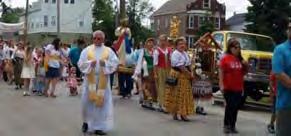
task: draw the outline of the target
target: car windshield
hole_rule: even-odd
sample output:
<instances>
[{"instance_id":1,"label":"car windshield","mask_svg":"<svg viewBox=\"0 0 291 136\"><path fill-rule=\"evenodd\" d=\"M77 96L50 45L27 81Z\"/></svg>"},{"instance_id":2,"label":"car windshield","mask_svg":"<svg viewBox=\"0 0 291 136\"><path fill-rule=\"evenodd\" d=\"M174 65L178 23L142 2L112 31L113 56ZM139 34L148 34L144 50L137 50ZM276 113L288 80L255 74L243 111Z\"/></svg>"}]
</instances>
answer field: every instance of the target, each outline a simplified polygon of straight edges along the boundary
<instances>
[{"instance_id":1,"label":"car windshield","mask_svg":"<svg viewBox=\"0 0 291 136\"><path fill-rule=\"evenodd\" d=\"M263 51L268 52L273 52L275 45L272 39L267 37L252 35L236 33L229 33L227 36L228 41L231 38L236 38L239 42L242 49L243 50Z\"/></svg>"}]
</instances>

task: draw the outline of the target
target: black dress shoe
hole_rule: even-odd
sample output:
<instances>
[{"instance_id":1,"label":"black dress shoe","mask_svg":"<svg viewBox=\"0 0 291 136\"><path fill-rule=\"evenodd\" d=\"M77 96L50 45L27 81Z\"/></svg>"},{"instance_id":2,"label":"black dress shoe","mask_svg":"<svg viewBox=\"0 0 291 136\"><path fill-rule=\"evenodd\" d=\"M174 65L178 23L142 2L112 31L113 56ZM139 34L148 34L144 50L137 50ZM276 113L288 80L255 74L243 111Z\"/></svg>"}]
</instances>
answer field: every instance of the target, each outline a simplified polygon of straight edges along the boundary
<instances>
[{"instance_id":1,"label":"black dress shoe","mask_svg":"<svg viewBox=\"0 0 291 136\"><path fill-rule=\"evenodd\" d=\"M106 133L101 130L95 130L94 134L99 135L108 135Z\"/></svg>"},{"instance_id":2,"label":"black dress shoe","mask_svg":"<svg viewBox=\"0 0 291 136\"><path fill-rule=\"evenodd\" d=\"M236 128L231 128L231 133L236 134L238 134L239 133Z\"/></svg>"},{"instance_id":3,"label":"black dress shoe","mask_svg":"<svg viewBox=\"0 0 291 136\"><path fill-rule=\"evenodd\" d=\"M88 124L87 123L83 123L82 128L82 132L85 133L88 131Z\"/></svg>"},{"instance_id":4,"label":"black dress shoe","mask_svg":"<svg viewBox=\"0 0 291 136\"><path fill-rule=\"evenodd\" d=\"M230 134L232 132L230 128L228 127L224 127L223 130L224 134Z\"/></svg>"}]
</instances>

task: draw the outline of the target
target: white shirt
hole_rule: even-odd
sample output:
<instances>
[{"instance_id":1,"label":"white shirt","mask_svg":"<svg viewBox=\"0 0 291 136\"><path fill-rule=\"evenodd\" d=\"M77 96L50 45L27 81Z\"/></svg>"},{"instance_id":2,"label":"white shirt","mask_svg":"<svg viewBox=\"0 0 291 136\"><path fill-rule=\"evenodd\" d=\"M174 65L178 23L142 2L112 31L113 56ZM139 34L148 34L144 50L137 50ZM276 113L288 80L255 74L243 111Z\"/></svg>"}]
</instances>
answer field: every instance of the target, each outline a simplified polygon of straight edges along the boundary
<instances>
[{"instance_id":1,"label":"white shirt","mask_svg":"<svg viewBox=\"0 0 291 136\"><path fill-rule=\"evenodd\" d=\"M45 49L46 53L52 56L59 56L59 58L61 54L60 51L55 50L54 45L50 44L48 45L47 45ZM49 59L48 63L49 67L56 68L60 68L60 60L53 59Z\"/></svg>"},{"instance_id":2,"label":"white shirt","mask_svg":"<svg viewBox=\"0 0 291 136\"><path fill-rule=\"evenodd\" d=\"M15 50L14 54L13 54L12 58L19 57L17 58L22 58L23 60L25 53L25 51L23 50Z\"/></svg>"},{"instance_id":3,"label":"white shirt","mask_svg":"<svg viewBox=\"0 0 291 136\"><path fill-rule=\"evenodd\" d=\"M0 60L4 60L4 56L3 49L0 49Z\"/></svg>"},{"instance_id":4,"label":"white shirt","mask_svg":"<svg viewBox=\"0 0 291 136\"><path fill-rule=\"evenodd\" d=\"M191 61L189 56L186 51L181 52L177 50L176 50L172 53L171 58L171 66L174 67L185 66L189 66L191 65Z\"/></svg>"},{"instance_id":5,"label":"white shirt","mask_svg":"<svg viewBox=\"0 0 291 136\"><path fill-rule=\"evenodd\" d=\"M12 57L14 53L15 50L13 50L15 49L8 46L4 46L3 53L4 59L12 59Z\"/></svg>"},{"instance_id":6,"label":"white shirt","mask_svg":"<svg viewBox=\"0 0 291 136\"><path fill-rule=\"evenodd\" d=\"M65 50L65 48L61 48L62 54L64 57L68 57L69 56L70 48L66 48Z\"/></svg>"}]
</instances>

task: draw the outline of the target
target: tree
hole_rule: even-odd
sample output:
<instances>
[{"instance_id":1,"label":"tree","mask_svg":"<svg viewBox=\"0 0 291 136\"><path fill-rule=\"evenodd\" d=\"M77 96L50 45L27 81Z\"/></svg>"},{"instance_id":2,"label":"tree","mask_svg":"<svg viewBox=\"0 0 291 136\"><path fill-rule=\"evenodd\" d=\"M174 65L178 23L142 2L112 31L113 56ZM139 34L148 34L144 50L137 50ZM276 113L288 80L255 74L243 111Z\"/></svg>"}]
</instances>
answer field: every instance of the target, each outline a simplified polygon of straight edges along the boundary
<instances>
[{"instance_id":1,"label":"tree","mask_svg":"<svg viewBox=\"0 0 291 136\"><path fill-rule=\"evenodd\" d=\"M250 23L246 26L246 31L249 32L262 34L270 36L274 39L276 43L280 43L284 41L286 38L286 34L287 26L291 12L290 2L287 0L250 0L248 1L252 4L248 8L248 12L246 15L246 22Z\"/></svg>"},{"instance_id":2,"label":"tree","mask_svg":"<svg viewBox=\"0 0 291 136\"><path fill-rule=\"evenodd\" d=\"M113 6L112 8L113 2L110 0L94 0L93 15L94 21L92 24L93 30L103 30L106 35L106 39L113 41L115 38L114 32L115 30L115 26L114 11Z\"/></svg>"},{"instance_id":3,"label":"tree","mask_svg":"<svg viewBox=\"0 0 291 136\"><path fill-rule=\"evenodd\" d=\"M127 4L127 14L129 18L129 26L131 29L132 33L135 43L140 43L138 42L145 41L148 37L152 37L154 33L149 29L143 26L142 23L143 19L144 19L150 15L154 10L153 6L150 4L148 0L129 0Z\"/></svg>"},{"instance_id":4,"label":"tree","mask_svg":"<svg viewBox=\"0 0 291 136\"><path fill-rule=\"evenodd\" d=\"M198 37L197 38L201 37L202 36L208 32L213 33L211 32L215 31L215 26L213 22L204 20L200 26L198 31L197 34Z\"/></svg>"},{"instance_id":5,"label":"tree","mask_svg":"<svg viewBox=\"0 0 291 136\"><path fill-rule=\"evenodd\" d=\"M1 2L1 0L0 1L2 9L1 22L10 23L18 23L19 21L19 19L21 15L22 14L24 13L24 9L22 8L11 8L8 6L7 6L5 2Z\"/></svg>"}]
</instances>

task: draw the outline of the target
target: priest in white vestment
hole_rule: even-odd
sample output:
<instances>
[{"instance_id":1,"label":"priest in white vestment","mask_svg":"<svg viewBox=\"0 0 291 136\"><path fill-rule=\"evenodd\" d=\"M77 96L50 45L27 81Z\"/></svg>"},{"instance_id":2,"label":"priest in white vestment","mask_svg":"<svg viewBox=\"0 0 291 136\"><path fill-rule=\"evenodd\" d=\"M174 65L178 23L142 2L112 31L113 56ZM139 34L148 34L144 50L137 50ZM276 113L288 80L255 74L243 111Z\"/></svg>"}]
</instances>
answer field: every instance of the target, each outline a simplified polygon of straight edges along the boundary
<instances>
[{"instance_id":1,"label":"priest in white vestment","mask_svg":"<svg viewBox=\"0 0 291 136\"><path fill-rule=\"evenodd\" d=\"M78 65L81 71L85 74L84 79L83 85L82 100L82 107L83 125L82 129L84 133L87 132L94 133L98 135L106 135L106 132L113 128L113 106L112 93L110 85L110 74L116 71L119 61L117 57L113 51L109 48L104 45L105 38L105 34L101 31L97 31L93 33L93 44L84 49L81 54L80 58L78 62Z\"/></svg>"}]
</instances>

